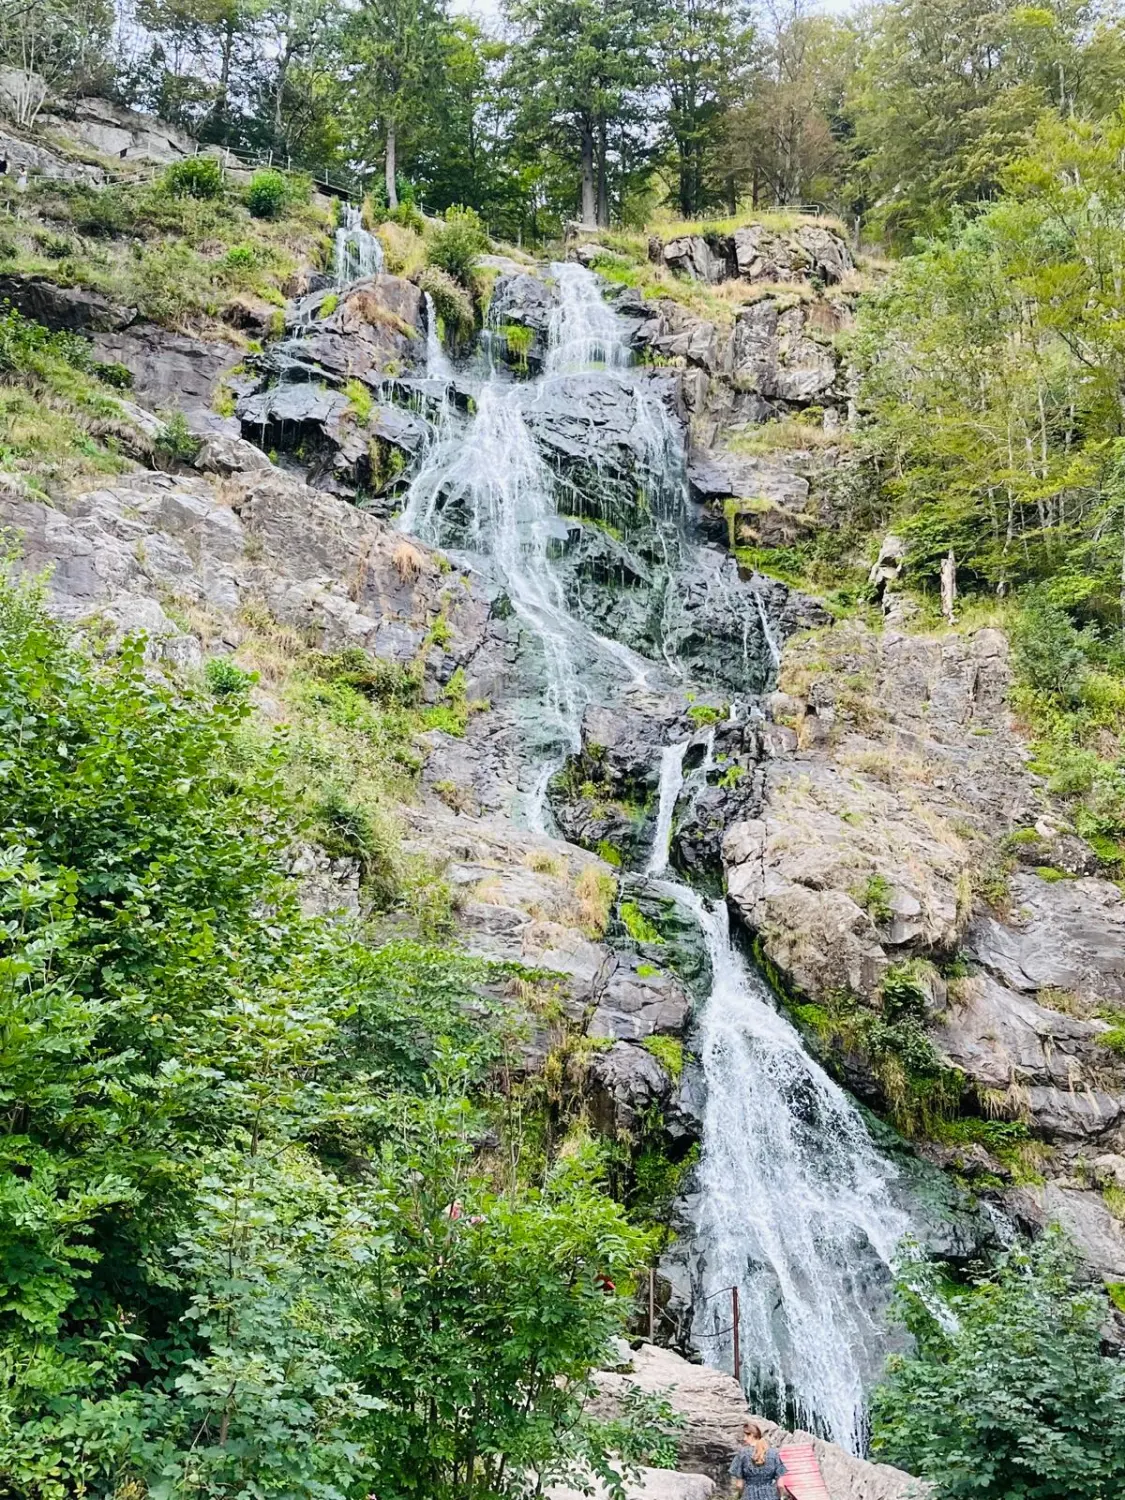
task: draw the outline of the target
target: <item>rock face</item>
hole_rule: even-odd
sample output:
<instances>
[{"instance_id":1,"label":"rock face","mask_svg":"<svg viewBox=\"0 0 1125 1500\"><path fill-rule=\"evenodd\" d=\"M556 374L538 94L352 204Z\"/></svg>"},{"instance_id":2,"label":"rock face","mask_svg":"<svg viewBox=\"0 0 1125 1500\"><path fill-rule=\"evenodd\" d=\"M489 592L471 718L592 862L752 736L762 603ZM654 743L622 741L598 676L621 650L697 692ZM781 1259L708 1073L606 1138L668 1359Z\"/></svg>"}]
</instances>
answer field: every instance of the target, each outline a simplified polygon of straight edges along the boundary
<instances>
[{"instance_id":1,"label":"rock face","mask_svg":"<svg viewBox=\"0 0 1125 1500\"><path fill-rule=\"evenodd\" d=\"M826 286L841 281L855 266L843 236L826 224L809 221L787 231L772 230L761 224L750 224L730 234L696 234L677 237L665 243L658 252L668 268L695 279L715 283L738 277L751 282L788 283L815 280Z\"/></svg>"},{"instance_id":2,"label":"rock face","mask_svg":"<svg viewBox=\"0 0 1125 1500\"><path fill-rule=\"evenodd\" d=\"M933 966L916 971L929 1039L942 1063L959 1072L967 1101L988 1114L1023 1123L1040 1143L1035 1170L1047 1177L1043 1187L1010 1187L995 1194L1016 1220L1034 1228L1056 1217L1070 1229L1091 1264L1113 1281L1125 1259L1125 1233L1100 1196L1125 1145L1125 1067L1105 1040L1125 1008L1125 903L1115 885L1091 875L1048 879L1018 865L1011 849L1053 850L1077 869L1089 869L1092 850L1042 821L1042 796L1009 717L1007 643L997 631L932 637L846 624L790 647L770 707L773 725L762 732L761 801L756 811L729 827L722 844L730 898L779 972L800 995L819 1004L849 1003L881 1012L888 975L906 960L968 962L969 970L947 980ZM959 1170L1008 1179L1008 1169L980 1149L981 1162L958 1156Z\"/></svg>"},{"instance_id":3,"label":"rock face","mask_svg":"<svg viewBox=\"0 0 1125 1500\"><path fill-rule=\"evenodd\" d=\"M40 122L89 151L128 162L133 161L164 164L195 153L197 145L190 137L163 121L100 98L88 97L74 100L66 116L46 118Z\"/></svg>"},{"instance_id":4,"label":"rock face","mask_svg":"<svg viewBox=\"0 0 1125 1500\"><path fill-rule=\"evenodd\" d=\"M725 1489L729 1485L728 1470L741 1438L742 1425L751 1415L741 1388L731 1376L704 1366L693 1365L667 1349L644 1343L634 1353L631 1373L602 1372L598 1376L598 1415L617 1413L630 1386L665 1398L685 1422L678 1439L680 1468L686 1472L706 1475ZM836 1446L805 1433L791 1433L757 1417L770 1443L779 1446L788 1441L812 1442L832 1500L919 1500L930 1491L928 1486L895 1468L857 1459Z\"/></svg>"},{"instance_id":5,"label":"rock face","mask_svg":"<svg viewBox=\"0 0 1125 1500\"><path fill-rule=\"evenodd\" d=\"M244 357L239 346L223 340L205 340L170 332L148 322L133 324L95 333L94 350L102 361L124 364L133 377L132 391L139 400L156 410L181 410L197 432L213 431L237 437L237 424L220 417L213 409L215 390L223 375Z\"/></svg>"},{"instance_id":6,"label":"rock face","mask_svg":"<svg viewBox=\"0 0 1125 1500\"><path fill-rule=\"evenodd\" d=\"M162 638L180 635L159 601L170 596L220 617L232 617L243 603L258 600L283 624L293 626L328 650L355 644L388 661L409 662L422 647L431 623L444 609L451 637L436 668L441 681L480 652L489 633L489 606L474 596L467 576L440 566L432 553L387 530L377 519L271 469L231 475L218 489L204 479L142 473L79 496L58 510L7 496L0 498L0 522L22 537L25 566L36 572L52 567L48 593L53 611L76 624L97 616L119 621L121 630L143 628Z\"/></svg>"},{"instance_id":7,"label":"rock face","mask_svg":"<svg viewBox=\"0 0 1125 1500\"><path fill-rule=\"evenodd\" d=\"M551 317L558 303L553 287L540 277L518 270L513 274L502 274L496 281L489 307L489 325L498 332L496 342L507 361L522 371L532 372L541 368L547 353ZM513 327L527 331L528 339L516 343L505 337L504 330Z\"/></svg>"},{"instance_id":8,"label":"rock face","mask_svg":"<svg viewBox=\"0 0 1125 1500\"><path fill-rule=\"evenodd\" d=\"M46 276L20 273L0 274L0 299L8 302L26 317L42 323L53 330L88 332L112 332L126 327L136 317L136 310L113 303L101 294L81 287L61 287Z\"/></svg>"}]
</instances>

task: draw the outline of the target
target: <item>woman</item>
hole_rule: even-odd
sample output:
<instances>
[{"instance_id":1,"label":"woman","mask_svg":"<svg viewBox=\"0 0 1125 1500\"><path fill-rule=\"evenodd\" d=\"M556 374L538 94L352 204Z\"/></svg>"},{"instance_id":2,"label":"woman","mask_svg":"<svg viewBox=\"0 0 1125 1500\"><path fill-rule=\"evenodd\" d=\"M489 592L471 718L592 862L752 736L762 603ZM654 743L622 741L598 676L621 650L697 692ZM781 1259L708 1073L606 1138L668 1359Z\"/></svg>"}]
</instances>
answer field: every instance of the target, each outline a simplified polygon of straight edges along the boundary
<instances>
[{"instance_id":1,"label":"woman","mask_svg":"<svg viewBox=\"0 0 1125 1500\"><path fill-rule=\"evenodd\" d=\"M743 1428L743 1444L731 1464L730 1473L736 1482L735 1491L746 1500L779 1500L778 1479L785 1475L785 1467L776 1449L769 1447L758 1424L748 1421Z\"/></svg>"}]
</instances>

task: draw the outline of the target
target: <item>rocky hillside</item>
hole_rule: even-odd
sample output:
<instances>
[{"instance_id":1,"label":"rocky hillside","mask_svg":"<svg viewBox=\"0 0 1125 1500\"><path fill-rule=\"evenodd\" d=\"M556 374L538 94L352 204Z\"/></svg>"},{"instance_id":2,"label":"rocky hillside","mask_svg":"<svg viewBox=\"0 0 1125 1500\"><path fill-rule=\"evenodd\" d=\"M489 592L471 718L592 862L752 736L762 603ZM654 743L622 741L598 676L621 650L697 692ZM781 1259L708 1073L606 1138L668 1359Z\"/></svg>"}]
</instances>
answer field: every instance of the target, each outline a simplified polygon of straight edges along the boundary
<instances>
[{"instance_id":1,"label":"rocky hillside","mask_svg":"<svg viewBox=\"0 0 1125 1500\"><path fill-rule=\"evenodd\" d=\"M471 286L419 261L443 229L390 227L337 226L335 204L293 188L275 215L259 218L237 173L210 199L149 180L148 165L208 161L151 121L93 103L4 143L9 162L36 174L3 231L0 293L9 303L0 520L26 573L44 576L47 608L106 659L139 631L148 668L182 690L235 673L308 819L288 862L308 912L355 921L373 950L390 938L437 940L496 966L480 990L501 1001L518 1044L502 1081L510 1117L481 1140L480 1158L564 1159L595 1137L660 1269L652 1329L687 1351L700 1287L685 1248L698 1204L706 1077L696 1055L698 1021L715 979L713 955L653 856L664 810L671 870L731 909L739 934L814 1058L864 1106L916 1235L956 1273L1058 1221L1103 1287L1106 1347L1125 1342L1125 918L1116 864L1084 839L1034 763L1013 696L1012 652L1002 628L922 624L900 578L901 546L890 537L875 568L849 538L864 470L845 337L866 279L836 225L812 218L754 221L659 239L572 235L561 266L480 251ZM744 1406L737 1388L645 1344L631 1373L600 1377L601 1401L620 1402L625 1383L689 1393L679 1455L686 1482L649 1473L637 1495L702 1500L722 1474ZM559 503L549 516L520 514L506 554L483 538L473 483L457 464L510 460L514 428L499 424L480 448L496 387L525 389L550 375L520 415L525 469L545 474ZM557 368L569 265L594 272L600 359ZM901 1499L908 1477L817 1442L833 1494ZM357 279L333 276L336 231L364 235L383 267ZM636 385L605 381L618 336L643 374ZM449 546L406 533L402 508L425 507ZM530 554L554 582L529 599L515 575ZM573 644L573 621L585 632L572 680L551 671ZM882 1265L869 1304L883 1316L890 1272ZM664 804L669 747L684 778ZM559 733L550 691L574 714Z\"/></svg>"}]
</instances>

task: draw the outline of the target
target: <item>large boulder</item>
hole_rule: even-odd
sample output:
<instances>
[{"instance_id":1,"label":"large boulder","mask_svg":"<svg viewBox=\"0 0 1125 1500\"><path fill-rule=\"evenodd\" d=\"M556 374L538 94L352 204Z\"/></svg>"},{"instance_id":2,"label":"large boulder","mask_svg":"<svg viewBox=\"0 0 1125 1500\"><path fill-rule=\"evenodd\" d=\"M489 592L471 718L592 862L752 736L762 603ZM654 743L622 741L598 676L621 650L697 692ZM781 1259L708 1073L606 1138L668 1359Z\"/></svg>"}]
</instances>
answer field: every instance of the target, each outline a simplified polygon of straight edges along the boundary
<instances>
[{"instance_id":1,"label":"large boulder","mask_svg":"<svg viewBox=\"0 0 1125 1500\"><path fill-rule=\"evenodd\" d=\"M539 276L520 270L497 277L489 304L488 320L498 352L519 370L534 372L542 367L547 354L552 316L557 306L557 297L554 287ZM513 328L523 335L514 339L506 332Z\"/></svg>"},{"instance_id":2,"label":"large boulder","mask_svg":"<svg viewBox=\"0 0 1125 1500\"><path fill-rule=\"evenodd\" d=\"M713 237L707 238L701 235L688 235L671 240L665 244L662 254L664 263L669 269L686 275L693 279L716 284L728 278L730 272L730 265L722 243Z\"/></svg>"},{"instance_id":3,"label":"large boulder","mask_svg":"<svg viewBox=\"0 0 1125 1500\"><path fill-rule=\"evenodd\" d=\"M729 377L740 390L797 406L826 401L837 381L839 372L835 352L814 324L811 314L800 301L788 306L775 297L765 297L739 310L727 349L726 368Z\"/></svg>"}]
</instances>

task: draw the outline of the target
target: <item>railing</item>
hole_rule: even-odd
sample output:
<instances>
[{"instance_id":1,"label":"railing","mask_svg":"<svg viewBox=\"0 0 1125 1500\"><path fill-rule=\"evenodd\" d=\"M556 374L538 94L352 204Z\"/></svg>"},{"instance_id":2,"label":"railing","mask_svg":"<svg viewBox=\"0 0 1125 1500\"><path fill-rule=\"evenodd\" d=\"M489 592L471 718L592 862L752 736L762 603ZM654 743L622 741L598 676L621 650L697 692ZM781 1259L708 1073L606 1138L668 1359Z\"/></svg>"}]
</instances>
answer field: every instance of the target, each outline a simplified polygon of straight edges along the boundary
<instances>
[{"instance_id":1,"label":"railing","mask_svg":"<svg viewBox=\"0 0 1125 1500\"><path fill-rule=\"evenodd\" d=\"M738 1286L732 1285L712 1293L701 1300L701 1305L729 1293L731 1297L732 1323L728 1327L712 1331L693 1334L696 1339L720 1338L728 1334L733 1334L733 1359L735 1379L741 1383L740 1316L740 1295ZM657 1308L655 1297L655 1269L650 1267L648 1271L648 1309L649 1343L655 1342L656 1320L658 1315L669 1323L675 1333L680 1334L680 1327L663 1308Z\"/></svg>"}]
</instances>

